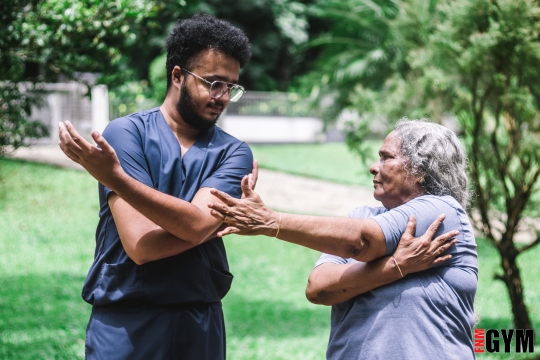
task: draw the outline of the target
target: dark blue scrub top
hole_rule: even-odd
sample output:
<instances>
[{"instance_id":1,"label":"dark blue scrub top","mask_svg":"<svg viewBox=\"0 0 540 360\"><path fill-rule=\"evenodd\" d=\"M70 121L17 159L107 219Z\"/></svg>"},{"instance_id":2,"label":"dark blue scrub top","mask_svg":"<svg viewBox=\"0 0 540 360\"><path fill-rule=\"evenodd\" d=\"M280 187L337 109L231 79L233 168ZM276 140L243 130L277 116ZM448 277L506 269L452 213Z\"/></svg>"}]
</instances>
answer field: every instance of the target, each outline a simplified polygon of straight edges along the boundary
<instances>
[{"instance_id":1,"label":"dark blue scrub top","mask_svg":"<svg viewBox=\"0 0 540 360\"><path fill-rule=\"evenodd\" d=\"M221 238L215 238L181 254L137 266L127 255L121 243L107 200L111 190L99 183L100 219L96 233L96 248L94 261L87 276L82 293L83 299L94 306L119 303L157 304L207 303L220 301L230 289L232 278L228 266L224 245ZM137 113L112 121L102 134L116 152L123 168L130 176L155 189L190 202L198 190L204 187L213 187L239 198L241 194L241 179L251 172L253 158L250 148L244 143L226 133L216 126L201 134L193 146L181 157L180 146L159 108Z\"/></svg>"}]
</instances>

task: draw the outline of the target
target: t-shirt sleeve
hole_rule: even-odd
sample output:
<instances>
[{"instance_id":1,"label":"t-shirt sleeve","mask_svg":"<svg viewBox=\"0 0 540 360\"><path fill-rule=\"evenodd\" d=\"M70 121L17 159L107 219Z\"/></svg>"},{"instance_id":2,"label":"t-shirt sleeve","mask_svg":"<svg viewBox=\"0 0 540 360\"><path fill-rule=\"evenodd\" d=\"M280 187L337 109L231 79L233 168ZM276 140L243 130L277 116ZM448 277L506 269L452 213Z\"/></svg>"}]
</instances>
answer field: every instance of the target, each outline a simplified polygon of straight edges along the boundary
<instances>
[{"instance_id":1,"label":"t-shirt sleeve","mask_svg":"<svg viewBox=\"0 0 540 360\"><path fill-rule=\"evenodd\" d=\"M442 213L449 214L449 212L456 212L450 207L444 206L442 202L436 204L427 199L417 198L395 208L391 209L384 213L378 215L373 218L379 225L384 233L386 244L386 256L390 255L394 253L402 236L405 231L408 220L411 214L415 215L417 222L415 237L423 235L426 231L431 223ZM439 227L434 237L448 231L444 221Z\"/></svg>"},{"instance_id":2,"label":"t-shirt sleeve","mask_svg":"<svg viewBox=\"0 0 540 360\"><path fill-rule=\"evenodd\" d=\"M314 266L314 268L315 268L322 264L327 263L339 264L343 265L348 263L349 261L350 260L341 257L325 253L322 253L318 260L316 262Z\"/></svg>"},{"instance_id":3,"label":"t-shirt sleeve","mask_svg":"<svg viewBox=\"0 0 540 360\"><path fill-rule=\"evenodd\" d=\"M135 123L127 118L120 118L111 122L104 131L102 135L113 148L117 155L123 170L132 177L148 186L153 187L148 164L144 155L142 135L140 130ZM113 191L108 188L103 186L105 198Z\"/></svg>"},{"instance_id":4,"label":"t-shirt sleeve","mask_svg":"<svg viewBox=\"0 0 540 360\"><path fill-rule=\"evenodd\" d=\"M348 218L356 218L365 219L370 218L387 210L382 207L376 207L362 206L351 210L348 214ZM321 255L315 264L314 268L324 263L345 264L358 261L351 258L348 259L326 253L322 253Z\"/></svg>"},{"instance_id":5,"label":"t-shirt sleeve","mask_svg":"<svg viewBox=\"0 0 540 360\"><path fill-rule=\"evenodd\" d=\"M239 199L242 195L241 182L244 176L251 173L253 164L253 156L251 150L247 144L242 143L219 167L211 176L204 180L200 187L206 187L215 188Z\"/></svg>"}]
</instances>

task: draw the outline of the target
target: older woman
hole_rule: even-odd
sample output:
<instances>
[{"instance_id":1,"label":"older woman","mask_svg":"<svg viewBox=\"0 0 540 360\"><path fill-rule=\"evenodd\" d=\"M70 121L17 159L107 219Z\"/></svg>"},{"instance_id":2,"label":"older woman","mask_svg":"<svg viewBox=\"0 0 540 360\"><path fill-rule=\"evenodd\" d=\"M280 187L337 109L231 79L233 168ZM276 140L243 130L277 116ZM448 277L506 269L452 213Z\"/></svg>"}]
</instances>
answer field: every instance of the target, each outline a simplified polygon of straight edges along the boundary
<instances>
[{"instance_id":1,"label":"older woman","mask_svg":"<svg viewBox=\"0 0 540 360\"><path fill-rule=\"evenodd\" d=\"M250 188L247 179L243 180L244 200L236 200L216 190L211 191L227 205L209 204L215 216L221 216L229 226L219 234L263 234L324 252L310 276L306 293L309 300L319 304L332 305L331 331L327 354L328 359L474 359L471 333L474 321L473 303L477 285L477 260L475 238L465 210L468 200L466 161L462 147L456 135L445 127L424 121L405 120L400 121L386 138L379 152L380 158L369 170L374 176L374 196L385 207L375 208L365 206L353 210L347 218L330 218L280 213L270 210ZM435 261L432 268L425 270L414 266L414 259L404 263L394 253L412 215L417 219L416 233L423 234L441 212L446 216L436 234L454 230L458 240L445 252L452 257L447 262Z\"/></svg>"}]
</instances>

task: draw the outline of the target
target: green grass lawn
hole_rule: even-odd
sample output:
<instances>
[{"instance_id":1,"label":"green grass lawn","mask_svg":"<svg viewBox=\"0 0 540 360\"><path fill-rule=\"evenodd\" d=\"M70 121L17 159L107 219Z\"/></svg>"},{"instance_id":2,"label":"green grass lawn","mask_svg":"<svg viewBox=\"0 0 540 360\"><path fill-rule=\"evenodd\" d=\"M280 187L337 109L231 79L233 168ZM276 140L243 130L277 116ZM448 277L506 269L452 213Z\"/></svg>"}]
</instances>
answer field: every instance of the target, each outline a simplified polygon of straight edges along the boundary
<instances>
[{"instance_id":1,"label":"green grass lawn","mask_svg":"<svg viewBox=\"0 0 540 360\"><path fill-rule=\"evenodd\" d=\"M252 149L255 159L259 160L259 164L261 168L280 171L344 184L361 185L372 189L372 176L369 172L369 167L375 160L382 141L369 140L372 155L367 161L367 165L363 164L359 157L349 151L344 143L297 144L283 145L249 145Z\"/></svg>"},{"instance_id":2,"label":"green grass lawn","mask_svg":"<svg viewBox=\"0 0 540 360\"><path fill-rule=\"evenodd\" d=\"M91 308L80 297L81 287L93 257L95 228L98 220L97 183L90 176L83 172L9 160L0 160L0 170L4 180L0 198L0 359L71 359L84 357L85 328ZM264 237L251 238L231 237L225 239L232 272L236 275L232 289L224 301L227 332L227 351L229 359L324 359L329 330L329 308L310 304L303 295L308 274L318 256L316 252ZM504 286L491 278L499 260L496 252L485 241L479 240L480 280L476 306L480 319L478 327L500 329L512 327L509 303ZM540 291L538 283L540 246L520 258L527 302L536 330L540 329ZM508 359L509 355L499 356L479 355L477 359ZM540 338L537 330L536 354L540 353Z\"/></svg>"}]
</instances>

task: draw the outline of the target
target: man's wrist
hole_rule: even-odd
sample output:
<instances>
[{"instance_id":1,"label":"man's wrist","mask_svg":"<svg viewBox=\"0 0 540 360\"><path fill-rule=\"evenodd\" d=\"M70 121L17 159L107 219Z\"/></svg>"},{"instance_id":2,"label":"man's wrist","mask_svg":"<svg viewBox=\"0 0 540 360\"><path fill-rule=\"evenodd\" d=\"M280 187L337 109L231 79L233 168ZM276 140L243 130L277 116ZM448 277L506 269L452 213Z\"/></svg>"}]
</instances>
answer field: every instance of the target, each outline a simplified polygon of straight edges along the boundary
<instances>
[{"instance_id":1,"label":"man's wrist","mask_svg":"<svg viewBox=\"0 0 540 360\"><path fill-rule=\"evenodd\" d=\"M112 190L120 196L124 192L129 189L129 182L134 179L130 177L127 173L125 173L121 167L118 171L113 171L112 177L108 180L107 184L103 184Z\"/></svg>"}]
</instances>

